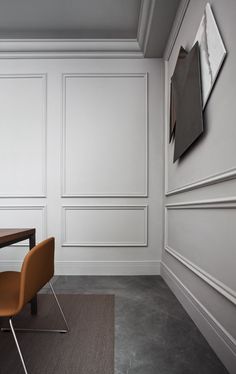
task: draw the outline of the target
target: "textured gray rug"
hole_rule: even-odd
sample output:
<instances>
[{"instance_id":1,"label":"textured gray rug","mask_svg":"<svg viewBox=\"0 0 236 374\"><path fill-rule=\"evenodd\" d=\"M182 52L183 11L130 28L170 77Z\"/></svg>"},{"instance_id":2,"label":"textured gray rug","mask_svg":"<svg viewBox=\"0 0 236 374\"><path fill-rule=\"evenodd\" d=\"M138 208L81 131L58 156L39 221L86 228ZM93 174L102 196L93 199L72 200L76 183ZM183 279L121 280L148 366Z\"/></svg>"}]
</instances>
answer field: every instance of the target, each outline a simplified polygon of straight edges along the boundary
<instances>
[{"instance_id":1,"label":"textured gray rug","mask_svg":"<svg viewBox=\"0 0 236 374\"><path fill-rule=\"evenodd\" d=\"M66 334L40 333L16 333L29 373L31 374L114 374L114 295L72 295L59 295L58 297L67 319L70 328L70 332ZM47 328L64 328L64 325L52 295L39 294L38 299L38 316L30 316L29 305L20 315L13 319L14 327ZM0 354L1 358L0 369L0 374L19 374L24 373L13 338L12 334L7 332L0 332ZM8 326L7 320L2 318L0 321L1 326Z\"/></svg>"}]
</instances>

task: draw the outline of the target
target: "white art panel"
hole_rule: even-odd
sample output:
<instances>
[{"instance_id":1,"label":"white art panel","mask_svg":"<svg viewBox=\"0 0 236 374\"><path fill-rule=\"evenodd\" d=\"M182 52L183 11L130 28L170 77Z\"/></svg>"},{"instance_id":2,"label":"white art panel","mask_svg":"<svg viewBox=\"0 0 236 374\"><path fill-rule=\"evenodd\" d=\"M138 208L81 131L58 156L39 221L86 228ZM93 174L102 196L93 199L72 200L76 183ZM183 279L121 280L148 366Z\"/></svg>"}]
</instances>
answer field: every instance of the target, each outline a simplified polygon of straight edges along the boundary
<instances>
[{"instance_id":1,"label":"white art panel","mask_svg":"<svg viewBox=\"0 0 236 374\"><path fill-rule=\"evenodd\" d=\"M147 190L147 74L104 74L98 75L94 74L86 75L64 75L63 84L64 109L63 128L63 145L62 196L147 196Z\"/></svg>"},{"instance_id":2,"label":"white art panel","mask_svg":"<svg viewBox=\"0 0 236 374\"><path fill-rule=\"evenodd\" d=\"M202 91L203 107L205 106L207 101L209 97L215 81L219 72L221 66L226 55L226 51L220 34L213 14L209 2L206 6L203 17L200 24L194 43L194 44L198 41L200 48L201 73L202 87Z\"/></svg>"},{"instance_id":3,"label":"white art panel","mask_svg":"<svg viewBox=\"0 0 236 374\"><path fill-rule=\"evenodd\" d=\"M45 134L46 84L44 75L0 75L0 128L1 132L0 143L0 167L1 173L0 196L13 197L18 197L45 196Z\"/></svg>"},{"instance_id":4,"label":"white art panel","mask_svg":"<svg viewBox=\"0 0 236 374\"><path fill-rule=\"evenodd\" d=\"M147 206L68 206L63 208L63 232L62 245L65 246L147 246Z\"/></svg>"},{"instance_id":5,"label":"white art panel","mask_svg":"<svg viewBox=\"0 0 236 374\"><path fill-rule=\"evenodd\" d=\"M41 241L46 238L46 227L45 206L0 206L0 228L36 228L36 241L37 243ZM30 241L26 240L21 242L13 245L16 246L28 246Z\"/></svg>"}]
</instances>

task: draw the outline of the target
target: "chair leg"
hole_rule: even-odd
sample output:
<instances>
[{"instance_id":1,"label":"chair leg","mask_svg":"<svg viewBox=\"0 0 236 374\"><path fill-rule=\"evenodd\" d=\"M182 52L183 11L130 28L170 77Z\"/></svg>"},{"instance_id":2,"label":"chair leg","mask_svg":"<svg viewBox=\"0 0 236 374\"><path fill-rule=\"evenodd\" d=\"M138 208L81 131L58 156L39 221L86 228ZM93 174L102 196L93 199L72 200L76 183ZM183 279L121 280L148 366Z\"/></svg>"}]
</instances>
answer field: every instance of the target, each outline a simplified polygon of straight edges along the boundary
<instances>
[{"instance_id":1,"label":"chair leg","mask_svg":"<svg viewBox=\"0 0 236 374\"><path fill-rule=\"evenodd\" d=\"M10 327L15 341L18 352L22 363L22 365L24 369L25 374L28 374L24 360L19 346L18 341L16 337L16 335L13 327L12 320L10 317L9 321Z\"/></svg>"},{"instance_id":2,"label":"chair leg","mask_svg":"<svg viewBox=\"0 0 236 374\"><path fill-rule=\"evenodd\" d=\"M53 295L58 306L60 312L65 324L66 328L66 332L69 332L69 326L65 317L64 313L60 304L57 297L53 287L50 281L49 284Z\"/></svg>"},{"instance_id":3,"label":"chair leg","mask_svg":"<svg viewBox=\"0 0 236 374\"><path fill-rule=\"evenodd\" d=\"M40 332L65 333L69 332L69 327L64 314L61 306L59 302L55 292L52 286L51 282L49 282L50 288L51 290L57 305L61 315L66 327L65 329L39 329L21 328L15 328L15 331L22 332ZM1 328L1 331L5 332L9 332L11 330L8 328L3 328L5 327Z\"/></svg>"}]
</instances>

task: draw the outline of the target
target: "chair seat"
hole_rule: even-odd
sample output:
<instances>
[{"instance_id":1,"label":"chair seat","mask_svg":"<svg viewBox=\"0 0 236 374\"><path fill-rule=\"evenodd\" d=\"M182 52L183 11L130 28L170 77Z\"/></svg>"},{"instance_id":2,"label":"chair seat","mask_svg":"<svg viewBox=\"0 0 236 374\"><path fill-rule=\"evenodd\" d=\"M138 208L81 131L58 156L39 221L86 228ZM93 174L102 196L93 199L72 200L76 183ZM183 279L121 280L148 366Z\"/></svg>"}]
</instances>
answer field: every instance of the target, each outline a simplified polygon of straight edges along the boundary
<instances>
[{"instance_id":1,"label":"chair seat","mask_svg":"<svg viewBox=\"0 0 236 374\"><path fill-rule=\"evenodd\" d=\"M11 317L18 313L19 301L20 276L20 272L11 271L7 271L5 272L1 272L0 275L0 317Z\"/></svg>"}]
</instances>

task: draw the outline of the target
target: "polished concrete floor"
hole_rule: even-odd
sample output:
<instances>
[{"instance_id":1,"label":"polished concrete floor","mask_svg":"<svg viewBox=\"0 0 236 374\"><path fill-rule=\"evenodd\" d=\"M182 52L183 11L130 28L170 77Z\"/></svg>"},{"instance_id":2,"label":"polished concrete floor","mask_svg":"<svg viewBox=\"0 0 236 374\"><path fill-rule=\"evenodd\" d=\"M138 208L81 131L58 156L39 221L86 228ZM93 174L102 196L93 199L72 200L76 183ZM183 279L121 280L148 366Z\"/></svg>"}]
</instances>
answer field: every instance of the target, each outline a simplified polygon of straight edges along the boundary
<instances>
[{"instance_id":1,"label":"polished concrete floor","mask_svg":"<svg viewBox=\"0 0 236 374\"><path fill-rule=\"evenodd\" d=\"M160 276L61 276L57 276L52 280L57 293L78 293L115 294L115 331L116 335L115 348L115 374L221 374L228 373L186 312Z\"/></svg>"}]
</instances>

